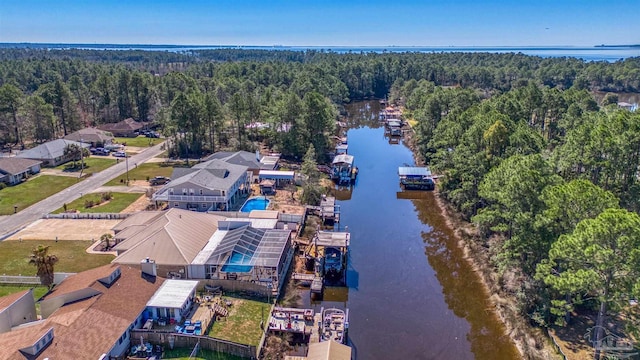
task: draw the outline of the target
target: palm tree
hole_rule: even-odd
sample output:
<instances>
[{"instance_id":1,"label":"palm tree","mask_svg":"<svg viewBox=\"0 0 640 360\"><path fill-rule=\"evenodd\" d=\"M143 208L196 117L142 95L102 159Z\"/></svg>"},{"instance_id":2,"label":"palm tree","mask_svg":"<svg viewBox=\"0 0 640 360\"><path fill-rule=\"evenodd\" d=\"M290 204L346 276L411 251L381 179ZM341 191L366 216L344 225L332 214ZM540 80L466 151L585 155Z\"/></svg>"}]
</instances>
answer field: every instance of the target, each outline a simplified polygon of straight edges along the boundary
<instances>
[{"instance_id":1,"label":"palm tree","mask_svg":"<svg viewBox=\"0 0 640 360\"><path fill-rule=\"evenodd\" d=\"M112 234L106 233L100 237L101 242L105 243L105 247L104 248L105 250L109 250L110 246L110 243L113 238Z\"/></svg>"},{"instance_id":2,"label":"palm tree","mask_svg":"<svg viewBox=\"0 0 640 360\"><path fill-rule=\"evenodd\" d=\"M32 249L32 252L30 256L29 264L35 265L37 268L37 275L40 279L42 285L46 286L50 289L52 288L54 279L54 266L60 259L55 255L48 254L49 246L38 245L36 248Z\"/></svg>"}]
</instances>

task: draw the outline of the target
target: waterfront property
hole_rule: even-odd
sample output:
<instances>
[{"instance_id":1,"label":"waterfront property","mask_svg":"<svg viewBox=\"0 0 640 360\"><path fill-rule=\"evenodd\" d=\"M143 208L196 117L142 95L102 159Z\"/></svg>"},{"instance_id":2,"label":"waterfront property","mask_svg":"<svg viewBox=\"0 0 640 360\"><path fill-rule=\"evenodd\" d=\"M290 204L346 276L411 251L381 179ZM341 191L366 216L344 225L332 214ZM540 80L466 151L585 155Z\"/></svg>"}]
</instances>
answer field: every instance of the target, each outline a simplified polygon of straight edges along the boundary
<instances>
[{"instance_id":1,"label":"waterfront property","mask_svg":"<svg viewBox=\"0 0 640 360\"><path fill-rule=\"evenodd\" d=\"M352 183L355 181L358 171L358 170L354 165L354 156L346 154L341 154L335 156L332 162L331 178L339 184L347 184Z\"/></svg>"},{"instance_id":2,"label":"waterfront property","mask_svg":"<svg viewBox=\"0 0 640 360\"><path fill-rule=\"evenodd\" d=\"M196 257L201 250L209 241L218 228L218 222L226 218L206 213L202 213L176 209L171 209L163 212L142 212L129 217L113 228L115 233L114 240L117 244L113 248L119 255L112 261L115 263L139 267L141 260L149 258L155 261L158 273L163 277L174 278L193 278L188 272L188 266Z\"/></svg>"},{"instance_id":3,"label":"waterfront property","mask_svg":"<svg viewBox=\"0 0 640 360\"><path fill-rule=\"evenodd\" d=\"M171 182L165 185L153 195L152 200L167 202L169 207L197 211L204 211L227 210L236 206L239 200L250 191L250 180L247 175L247 166L231 164L219 159L213 159L196 165L191 168L176 168L171 178Z\"/></svg>"},{"instance_id":4,"label":"waterfront property","mask_svg":"<svg viewBox=\"0 0 640 360\"><path fill-rule=\"evenodd\" d=\"M348 317L349 313L348 309L345 311L335 308L330 308L326 309L322 308L321 312L322 316L322 322L320 325L320 341L335 341L339 343L346 343L347 339L347 334L349 323Z\"/></svg>"},{"instance_id":5,"label":"waterfront property","mask_svg":"<svg viewBox=\"0 0 640 360\"><path fill-rule=\"evenodd\" d=\"M352 360L352 352L350 347L331 340L318 343L314 343L310 344L307 355L303 357L297 356L285 356L285 360L322 360L326 359L337 360Z\"/></svg>"},{"instance_id":6,"label":"waterfront property","mask_svg":"<svg viewBox=\"0 0 640 360\"><path fill-rule=\"evenodd\" d=\"M272 312L269 319L269 331L276 333L294 333L301 334L305 336L310 336L315 327L314 318L315 313L313 309L301 309L295 308L275 307Z\"/></svg>"},{"instance_id":7,"label":"waterfront property","mask_svg":"<svg viewBox=\"0 0 640 360\"><path fill-rule=\"evenodd\" d=\"M258 181L258 176L261 170L276 170L278 167L278 162L280 158L280 154L274 154L263 156L258 152L252 153L245 151L239 151L235 152L216 152L203 160L207 161L215 159L221 160L230 164L238 165L247 167L249 180L252 184Z\"/></svg>"},{"instance_id":8,"label":"waterfront property","mask_svg":"<svg viewBox=\"0 0 640 360\"><path fill-rule=\"evenodd\" d=\"M396 119L391 119L386 122L387 127L389 135L392 136L401 136L402 134L402 128L401 130L402 125L401 121Z\"/></svg>"},{"instance_id":9,"label":"waterfront property","mask_svg":"<svg viewBox=\"0 0 640 360\"><path fill-rule=\"evenodd\" d=\"M428 167L398 167L398 174L400 178L400 183L402 188L406 190L434 190L435 186L431 171Z\"/></svg>"},{"instance_id":10,"label":"waterfront property","mask_svg":"<svg viewBox=\"0 0 640 360\"><path fill-rule=\"evenodd\" d=\"M40 165L43 163L39 160L35 160L15 157L7 158L2 157L0 160L0 181L8 185L14 185L18 184L30 176L40 172Z\"/></svg>"},{"instance_id":11,"label":"waterfront property","mask_svg":"<svg viewBox=\"0 0 640 360\"><path fill-rule=\"evenodd\" d=\"M31 149L23 151L16 155L17 158L31 159L41 161L44 166L54 167L73 160L72 156L68 155L65 155L65 149L70 145L76 145L83 148L89 148L91 144L82 143L64 139L59 139L51 141L39 145Z\"/></svg>"}]
</instances>

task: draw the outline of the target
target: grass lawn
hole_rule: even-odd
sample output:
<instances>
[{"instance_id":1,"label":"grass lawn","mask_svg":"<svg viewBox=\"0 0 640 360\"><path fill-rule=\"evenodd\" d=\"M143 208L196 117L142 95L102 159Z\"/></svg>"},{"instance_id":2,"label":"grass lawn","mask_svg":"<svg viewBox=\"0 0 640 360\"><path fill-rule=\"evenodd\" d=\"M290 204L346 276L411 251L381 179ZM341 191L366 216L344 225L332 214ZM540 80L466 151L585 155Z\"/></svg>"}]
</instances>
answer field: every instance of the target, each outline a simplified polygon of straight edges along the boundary
<instances>
[{"instance_id":1,"label":"grass lawn","mask_svg":"<svg viewBox=\"0 0 640 360\"><path fill-rule=\"evenodd\" d=\"M126 146L143 147L148 147L156 145L165 140L158 138L148 138L144 136L139 136L135 138L117 137L114 140L115 143L122 144L126 144Z\"/></svg>"},{"instance_id":2,"label":"grass lawn","mask_svg":"<svg viewBox=\"0 0 640 360\"><path fill-rule=\"evenodd\" d=\"M193 349L176 349L170 350L165 347L164 353L162 359L187 360L191 359L198 360L242 360L243 358L237 356L211 351L202 348L194 358L190 358L189 356L192 350Z\"/></svg>"},{"instance_id":3,"label":"grass lawn","mask_svg":"<svg viewBox=\"0 0 640 360\"><path fill-rule=\"evenodd\" d=\"M99 172L103 170L116 164L115 158L104 156L106 157L92 157L84 159L84 174L91 174ZM73 162L61 165L55 168L64 171L80 171L81 164L78 160L75 167L73 167Z\"/></svg>"},{"instance_id":4,"label":"grass lawn","mask_svg":"<svg viewBox=\"0 0 640 360\"><path fill-rule=\"evenodd\" d=\"M17 206L17 210L20 211L31 205L40 201L78 182L78 179L74 177L58 176L41 175L15 186L8 187L4 189L0 190L0 215L14 214L14 206Z\"/></svg>"},{"instance_id":5,"label":"grass lawn","mask_svg":"<svg viewBox=\"0 0 640 360\"><path fill-rule=\"evenodd\" d=\"M169 165L162 163L146 163L136 166L130 162L129 165L129 180L145 180L148 178L152 178L156 176L161 176L170 177L174 169L173 164ZM123 174L118 177L112 180L105 184L107 186L116 186L124 184L127 178L126 174Z\"/></svg>"},{"instance_id":6,"label":"grass lawn","mask_svg":"<svg viewBox=\"0 0 640 360\"><path fill-rule=\"evenodd\" d=\"M84 207L86 200L92 200L97 203L101 198L101 193L90 193L92 194L87 194L66 205L68 210L74 209L83 213L119 213L135 201L145 194L139 193L112 193L113 198L109 201L100 205L89 208ZM64 212L64 206L52 212L55 213L60 213Z\"/></svg>"},{"instance_id":7,"label":"grass lawn","mask_svg":"<svg viewBox=\"0 0 640 360\"><path fill-rule=\"evenodd\" d=\"M3 285L3 283L0 287L0 297L16 293L21 291L26 290L33 288L33 294L36 301L42 297L43 295L47 293L47 288L43 286L37 286L15 285Z\"/></svg>"},{"instance_id":8,"label":"grass lawn","mask_svg":"<svg viewBox=\"0 0 640 360\"><path fill-rule=\"evenodd\" d=\"M243 344L258 346L262 335L263 331L260 327L260 323L264 317L265 322L268 321L270 309L271 305L269 303L243 299L224 297L223 298L234 302L228 317L214 323L208 335L208 336L231 341Z\"/></svg>"},{"instance_id":9,"label":"grass lawn","mask_svg":"<svg viewBox=\"0 0 640 360\"><path fill-rule=\"evenodd\" d=\"M50 246L49 253L58 256L59 260L54 267L56 272L79 272L108 264L114 259L114 255L104 254L88 254L85 250L91 245L92 241L61 241L47 240L9 241L5 240L0 243L0 274L33 276L37 273L35 266L29 264L28 261L31 250L39 245Z\"/></svg>"}]
</instances>

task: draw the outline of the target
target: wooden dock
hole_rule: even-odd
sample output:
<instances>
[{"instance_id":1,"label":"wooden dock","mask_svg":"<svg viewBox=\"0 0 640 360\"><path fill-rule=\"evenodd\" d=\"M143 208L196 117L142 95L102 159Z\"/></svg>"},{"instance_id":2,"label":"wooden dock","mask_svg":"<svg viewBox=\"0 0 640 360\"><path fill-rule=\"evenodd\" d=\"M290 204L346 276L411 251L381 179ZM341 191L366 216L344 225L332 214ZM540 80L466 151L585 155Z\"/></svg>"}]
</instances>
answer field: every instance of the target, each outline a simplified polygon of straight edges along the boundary
<instances>
[{"instance_id":1,"label":"wooden dock","mask_svg":"<svg viewBox=\"0 0 640 360\"><path fill-rule=\"evenodd\" d=\"M295 273L295 271L292 275L292 279L296 280L307 281L312 281L314 280L316 276L313 274L299 273Z\"/></svg>"},{"instance_id":2,"label":"wooden dock","mask_svg":"<svg viewBox=\"0 0 640 360\"><path fill-rule=\"evenodd\" d=\"M321 217L324 223L340 223L340 205L336 205L335 197L328 197L324 196L321 200L320 206L306 206L307 211L315 214Z\"/></svg>"}]
</instances>

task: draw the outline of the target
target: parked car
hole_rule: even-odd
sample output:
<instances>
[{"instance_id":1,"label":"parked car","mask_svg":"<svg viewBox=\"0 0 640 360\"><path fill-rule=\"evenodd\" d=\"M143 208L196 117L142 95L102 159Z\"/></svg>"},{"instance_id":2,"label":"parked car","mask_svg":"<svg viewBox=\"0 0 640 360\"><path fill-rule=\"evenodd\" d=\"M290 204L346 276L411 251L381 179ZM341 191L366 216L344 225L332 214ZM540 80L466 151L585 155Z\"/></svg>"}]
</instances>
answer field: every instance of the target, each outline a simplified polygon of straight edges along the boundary
<instances>
[{"instance_id":1,"label":"parked car","mask_svg":"<svg viewBox=\"0 0 640 360\"><path fill-rule=\"evenodd\" d=\"M91 154L96 155L100 155L104 156L109 155L110 151L101 147L97 147L99 148L90 148L90 150Z\"/></svg>"},{"instance_id":2,"label":"parked car","mask_svg":"<svg viewBox=\"0 0 640 360\"><path fill-rule=\"evenodd\" d=\"M115 157L127 157L127 156L126 152L122 151L117 151L111 154Z\"/></svg>"},{"instance_id":3,"label":"parked car","mask_svg":"<svg viewBox=\"0 0 640 360\"><path fill-rule=\"evenodd\" d=\"M149 180L150 185L154 186L168 184L166 183L170 182L170 178L162 176L157 176Z\"/></svg>"},{"instance_id":4,"label":"parked car","mask_svg":"<svg viewBox=\"0 0 640 360\"><path fill-rule=\"evenodd\" d=\"M151 138L158 138L160 137L159 133L155 132L148 132L147 134L146 132L146 137Z\"/></svg>"},{"instance_id":5,"label":"parked car","mask_svg":"<svg viewBox=\"0 0 640 360\"><path fill-rule=\"evenodd\" d=\"M121 144L110 144L103 147L107 150L112 151L119 151L123 149L125 147Z\"/></svg>"}]
</instances>

